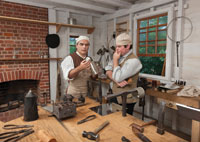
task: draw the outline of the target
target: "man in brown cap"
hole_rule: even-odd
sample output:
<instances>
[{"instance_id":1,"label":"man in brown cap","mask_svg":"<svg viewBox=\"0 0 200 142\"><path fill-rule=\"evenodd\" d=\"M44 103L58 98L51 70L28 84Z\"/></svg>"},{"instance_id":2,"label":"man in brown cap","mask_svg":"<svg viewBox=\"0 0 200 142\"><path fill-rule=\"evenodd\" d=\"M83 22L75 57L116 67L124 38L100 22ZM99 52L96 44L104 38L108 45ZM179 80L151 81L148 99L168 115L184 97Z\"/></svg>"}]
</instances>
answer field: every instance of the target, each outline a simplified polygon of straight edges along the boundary
<instances>
[{"instance_id":1,"label":"man in brown cap","mask_svg":"<svg viewBox=\"0 0 200 142\"><path fill-rule=\"evenodd\" d=\"M140 61L137 56L133 53L132 45L132 41L130 36L126 33L123 33L116 37L116 49L113 55L113 60L110 62L108 64L105 68L107 76L113 81L113 85L112 89L113 93L118 93L126 91L137 87L137 83L139 72L142 67L142 65ZM127 97L127 113L131 114L132 116L134 106L135 104L135 100L131 94L130 93ZM117 97L117 101L120 105L122 102L121 97ZM131 80L131 83L128 83L128 80Z\"/></svg>"}]
</instances>

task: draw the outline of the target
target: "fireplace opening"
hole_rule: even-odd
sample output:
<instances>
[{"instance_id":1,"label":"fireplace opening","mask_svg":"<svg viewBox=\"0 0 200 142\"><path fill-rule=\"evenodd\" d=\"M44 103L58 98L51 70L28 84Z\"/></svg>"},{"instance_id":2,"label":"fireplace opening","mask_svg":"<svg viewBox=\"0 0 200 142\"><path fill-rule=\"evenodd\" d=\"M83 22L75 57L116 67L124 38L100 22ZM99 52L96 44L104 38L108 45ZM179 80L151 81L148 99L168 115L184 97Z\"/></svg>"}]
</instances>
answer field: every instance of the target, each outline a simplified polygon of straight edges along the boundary
<instances>
[{"instance_id":1,"label":"fireplace opening","mask_svg":"<svg viewBox=\"0 0 200 142\"><path fill-rule=\"evenodd\" d=\"M14 109L18 108L24 104L24 98L27 92L31 89L33 93L38 94L38 87L39 81L37 80L14 80L16 81L11 81L0 83L0 112L5 112Z\"/></svg>"}]
</instances>

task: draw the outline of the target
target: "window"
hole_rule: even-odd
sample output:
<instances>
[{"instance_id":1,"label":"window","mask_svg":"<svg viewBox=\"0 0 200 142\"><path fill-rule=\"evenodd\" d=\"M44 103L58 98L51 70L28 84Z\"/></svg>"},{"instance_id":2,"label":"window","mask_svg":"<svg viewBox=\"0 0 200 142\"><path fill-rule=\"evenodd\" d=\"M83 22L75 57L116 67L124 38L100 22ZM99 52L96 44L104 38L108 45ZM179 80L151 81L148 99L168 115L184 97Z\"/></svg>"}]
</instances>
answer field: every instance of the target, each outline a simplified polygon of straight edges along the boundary
<instances>
[{"instance_id":1,"label":"window","mask_svg":"<svg viewBox=\"0 0 200 142\"><path fill-rule=\"evenodd\" d=\"M141 73L149 74L154 75L165 76L166 57L167 37L167 28L168 16L167 12L162 14L158 14L156 15L143 18L137 19L137 55L140 59L142 63L143 67L141 71Z\"/></svg>"},{"instance_id":2,"label":"window","mask_svg":"<svg viewBox=\"0 0 200 142\"><path fill-rule=\"evenodd\" d=\"M69 43L70 41L69 48L69 53L71 54L75 52L76 50L76 38L78 38L78 36L70 36L70 40Z\"/></svg>"}]
</instances>

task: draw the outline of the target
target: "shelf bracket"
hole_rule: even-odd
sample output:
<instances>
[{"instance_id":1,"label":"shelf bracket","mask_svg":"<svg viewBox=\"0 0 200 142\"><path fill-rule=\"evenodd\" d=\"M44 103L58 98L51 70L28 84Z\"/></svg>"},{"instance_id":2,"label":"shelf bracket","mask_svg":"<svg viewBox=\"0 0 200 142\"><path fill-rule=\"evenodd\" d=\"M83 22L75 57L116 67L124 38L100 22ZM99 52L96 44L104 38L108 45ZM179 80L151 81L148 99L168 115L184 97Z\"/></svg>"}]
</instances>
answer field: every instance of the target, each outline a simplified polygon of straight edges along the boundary
<instances>
[{"instance_id":1,"label":"shelf bracket","mask_svg":"<svg viewBox=\"0 0 200 142\"><path fill-rule=\"evenodd\" d=\"M56 33L58 33L62 25L60 24L58 25L56 25Z\"/></svg>"}]
</instances>

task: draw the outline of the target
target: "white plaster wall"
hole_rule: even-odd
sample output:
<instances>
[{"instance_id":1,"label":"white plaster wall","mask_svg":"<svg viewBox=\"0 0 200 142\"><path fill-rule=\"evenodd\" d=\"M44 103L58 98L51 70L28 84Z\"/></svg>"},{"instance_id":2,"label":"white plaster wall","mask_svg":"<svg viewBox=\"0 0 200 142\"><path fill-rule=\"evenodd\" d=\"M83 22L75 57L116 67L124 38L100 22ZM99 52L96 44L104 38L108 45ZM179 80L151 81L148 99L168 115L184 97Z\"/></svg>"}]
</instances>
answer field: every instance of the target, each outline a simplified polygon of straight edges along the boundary
<instances>
[{"instance_id":1,"label":"white plaster wall","mask_svg":"<svg viewBox=\"0 0 200 142\"><path fill-rule=\"evenodd\" d=\"M93 48L94 46L93 53L93 60L98 61L99 59L99 55L97 55L97 51L104 45L104 42L102 38L101 40L102 31L103 31L105 27L103 26L103 22L99 20L101 19L97 18L94 17L93 20L93 26L95 26L95 29L93 33L94 37L93 35Z\"/></svg>"},{"instance_id":2,"label":"white plaster wall","mask_svg":"<svg viewBox=\"0 0 200 142\"><path fill-rule=\"evenodd\" d=\"M57 34L59 35L60 39L60 44L58 48L58 57L60 58L65 58L63 57L67 57L65 56L69 54L69 42L68 44L69 38L68 36L69 28L65 27L61 27L61 28ZM67 24L68 22L69 12L67 11L57 11L56 14L56 18L58 23L63 23ZM60 69L60 65L62 61L63 60L59 61L58 62L58 66L60 71L61 81L61 85L60 87L61 91L61 95L65 94L66 92L66 90L68 83L64 78L63 80L63 73L61 67Z\"/></svg>"},{"instance_id":3,"label":"white plaster wall","mask_svg":"<svg viewBox=\"0 0 200 142\"><path fill-rule=\"evenodd\" d=\"M191 20L193 24L193 31L190 37L185 41L184 40L183 49L183 70L182 75L184 80L187 80L187 83L192 85L196 85L200 86L200 53L200 27L200 7L199 9L200 1L198 0L188 0L186 1L189 5L189 8L185 10L185 16L191 19ZM190 29L190 25L187 23L184 28L185 30L184 34L187 34Z\"/></svg>"}]
</instances>

